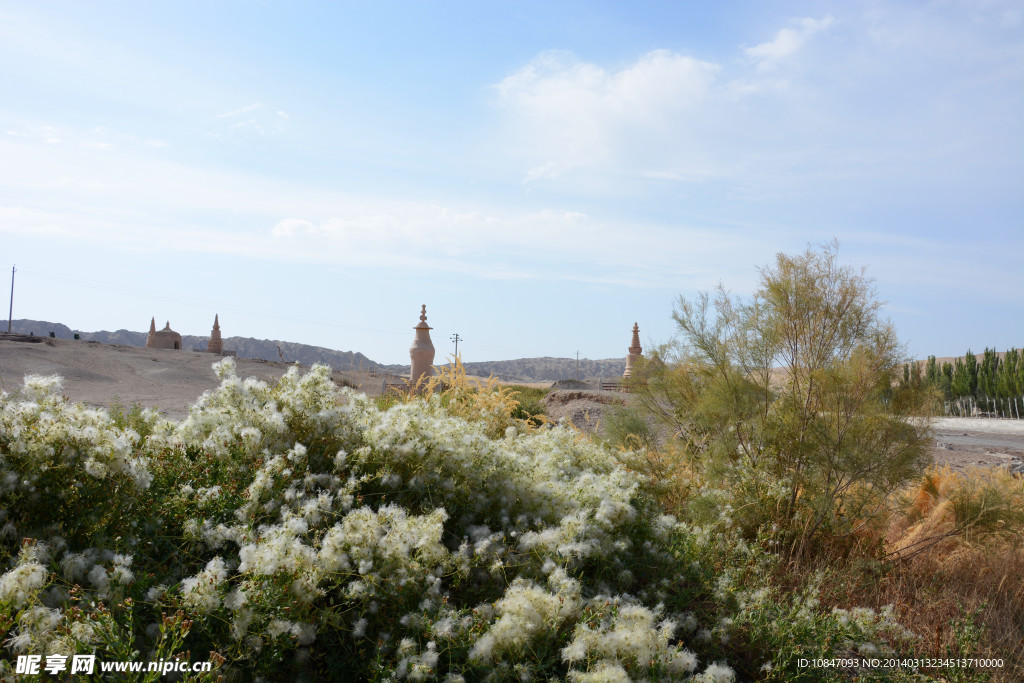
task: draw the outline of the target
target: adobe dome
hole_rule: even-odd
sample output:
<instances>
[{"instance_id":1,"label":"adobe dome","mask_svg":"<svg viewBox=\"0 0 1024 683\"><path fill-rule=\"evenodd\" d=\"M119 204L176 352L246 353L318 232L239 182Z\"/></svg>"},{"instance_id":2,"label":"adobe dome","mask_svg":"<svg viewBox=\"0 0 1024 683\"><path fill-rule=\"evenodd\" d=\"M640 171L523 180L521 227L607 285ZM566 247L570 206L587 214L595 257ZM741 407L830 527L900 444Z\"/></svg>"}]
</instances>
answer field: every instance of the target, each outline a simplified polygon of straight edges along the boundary
<instances>
[{"instance_id":1,"label":"adobe dome","mask_svg":"<svg viewBox=\"0 0 1024 683\"><path fill-rule=\"evenodd\" d=\"M146 345L147 348L173 349L181 350L182 346L182 340L181 335L170 328L168 321L162 330L155 331L155 323L151 322L151 328Z\"/></svg>"}]
</instances>

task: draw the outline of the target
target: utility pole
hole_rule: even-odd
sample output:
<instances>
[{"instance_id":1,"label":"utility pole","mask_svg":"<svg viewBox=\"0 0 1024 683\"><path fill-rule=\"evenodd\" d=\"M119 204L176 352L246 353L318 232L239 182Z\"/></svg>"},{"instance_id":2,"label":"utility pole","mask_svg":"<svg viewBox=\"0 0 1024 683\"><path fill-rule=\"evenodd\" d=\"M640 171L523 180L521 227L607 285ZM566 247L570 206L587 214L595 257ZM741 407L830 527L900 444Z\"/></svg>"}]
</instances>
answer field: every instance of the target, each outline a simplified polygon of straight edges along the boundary
<instances>
[{"instance_id":1,"label":"utility pole","mask_svg":"<svg viewBox=\"0 0 1024 683\"><path fill-rule=\"evenodd\" d=\"M15 267L16 266L12 265L12 278L10 298L9 318L8 329L8 333L12 332L11 331L12 325L13 301L13 295L14 281Z\"/></svg>"},{"instance_id":2,"label":"utility pole","mask_svg":"<svg viewBox=\"0 0 1024 683\"><path fill-rule=\"evenodd\" d=\"M455 342L455 357L458 358L458 345L459 341L464 341L464 339L460 337L458 333L456 333L451 336L451 341Z\"/></svg>"}]
</instances>

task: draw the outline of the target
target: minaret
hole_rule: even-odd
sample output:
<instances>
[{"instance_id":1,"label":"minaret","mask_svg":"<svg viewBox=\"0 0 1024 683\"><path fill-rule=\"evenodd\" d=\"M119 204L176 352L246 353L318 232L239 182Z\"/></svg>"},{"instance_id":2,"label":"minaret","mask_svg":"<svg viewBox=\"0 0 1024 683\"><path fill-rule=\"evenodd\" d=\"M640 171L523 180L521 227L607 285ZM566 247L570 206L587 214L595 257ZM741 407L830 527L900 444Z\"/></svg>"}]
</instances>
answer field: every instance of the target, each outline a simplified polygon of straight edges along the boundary
<instances>
[{"instance_id":1,"label":"minaret","mask_svg":"<svg viewBox=\"0 0 1024 683\"><path fill-rule=\"evenodd\" d=\"M149 332L146 341L145 348L152 348L156 332L155 323L155 316L151 320L151 324Z\"/></svg>"},{"instance_id":2,"label":"minaret","mask_svg":"<svg viewBox=\"0 0 1024 683\"><path fill-rule=\"evenodd\" d=\"M414 328L415 332L414 341L410 349L411 362L410 383L415 386L422 379L433 375L433 363L435 352L429 333L430 328L426 321L425 304L421 308L420 321Z\"/></svg>"},{"instance_id":3,"label":"minaret","mask_svg":"<svg viewBox=\"0 0 1024 683\"><path fill-rule=\"evenodd\" d=\"M626 365L623 377L627 378L631 376L634 363L642 355L642 350L639 339L639 335L638 324L635 322L632 333L632 341L631 345L628 349L628 353L626 361Z\"/></svg>"},{"instance_id":4,"label":"minaret","mask_svg":"<svg viewBox=\"0 0 1024 683\"><path fill-rule=\"evenodd\" d=\"M223 351L223 343L219 323L219 314L215 314L215 319L208 344L206 352L220 355Z\"/></svg>"}]
</instances>

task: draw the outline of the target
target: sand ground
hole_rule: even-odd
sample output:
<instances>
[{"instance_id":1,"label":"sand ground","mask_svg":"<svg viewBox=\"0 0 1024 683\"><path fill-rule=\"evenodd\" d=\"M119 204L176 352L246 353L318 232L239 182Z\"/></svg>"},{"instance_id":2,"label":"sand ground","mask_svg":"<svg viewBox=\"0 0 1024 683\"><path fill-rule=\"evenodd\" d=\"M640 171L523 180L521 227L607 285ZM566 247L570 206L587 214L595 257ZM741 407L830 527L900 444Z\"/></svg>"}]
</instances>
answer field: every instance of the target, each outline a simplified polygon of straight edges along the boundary
<instances>
[{"instance_id":1,"label":"sand ground","mask_svg":"<svg viewBox=\"0 0 1024 683\"><path fill-rule=\"evenodd\" d=\"M0 340L0 388L8 392L18 390L25 374L59 375L64 378L62 392L71 399L93 406L109 406L115 399L126 405L137 403L157 409L169 418L180 419L188 414L188 408L203 392L216 388L220 382L211 367L220 357L194 351L153 349L79 341L46 338L37 343ZM249 359L235 359L239 376L275 382L293 365L286 363ZM334 370L332 376L337 384L347 383L371 395L379 394L384 378L365 372Z\"/></svg>"}]
</instances>

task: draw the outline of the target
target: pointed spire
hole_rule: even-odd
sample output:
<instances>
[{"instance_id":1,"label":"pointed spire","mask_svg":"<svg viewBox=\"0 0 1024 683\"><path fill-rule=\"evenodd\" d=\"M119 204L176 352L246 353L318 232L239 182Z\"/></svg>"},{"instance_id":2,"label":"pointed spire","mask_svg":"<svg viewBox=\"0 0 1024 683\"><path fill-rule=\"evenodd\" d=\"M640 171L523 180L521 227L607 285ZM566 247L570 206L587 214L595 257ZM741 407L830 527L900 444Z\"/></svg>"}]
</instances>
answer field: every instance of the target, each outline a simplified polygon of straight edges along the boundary
<instances>
[{"instance_id":1,"label":"pointed spire","mask_svg":"<svg viewBox=\"0 0 1024 683\"><path fill-rule=\"evenodd\" d=\"M411 363L410 376L410 381L414 386L423 378L431 376L433 372L433 363L435 352L429 333L430 327L427 322L425 303L421 309L420 322L414 326L415 332L414 340L410 350Z\"/></svg>"},{"instance_id":2,"label":"pointed spire","mask_svg":"<svg viewBox=\"0 0 1024 683\"><path fill-rule=\"evenodd\" d=\"M425 303L421 308L421 313L419 317L420 321L413 329L431 329L427 323L426 308Z\"/></svg>"},{"instance_id":3,"label":"pointed spire","mask_svg":"<svg viewBox=\"0 0 1024 683\"><path fill-rule=\"evenodd\" d=\"M628 350L630 354L638 354L642 353L642 348L640 344L639 335L638 325L639 324L635 323L632 332L632 341L631 345Z\"/></svg>"},{"instance_id":4,"label":"pointed spire","mask_svg":"<svg viewBox=\"0 0 1024 683\"><path fill-rule=\"evenodd\" d=\"M154 334L156 330L155 325L155 316L151 318L151 323L150 332Z\"/></svg>"},{"instance_id":5,"label":"pointed spire","mask_svg":"<svg viewBox=\"0 0 1024 683\"><path fill-rule=\"evenodd\" d=\"M628 353L626 360L626 366L623 375L624 379L631 376L635 361L642 355L642 348L639 339L639 332L638 323L634 323L632 334L631 346L627 349Z\"/></svg>"},{"instance_id":6,"label":"pointed spire","mask_svg":"<svg viewBox=\"0 0 1024 683\"><path fill-rule=\"evenodd\" d=\"M223 343L219 323L219 314L215 314L215 319L208 344L207 348L207 352L217 354L219 355L223 353Z\"/></svg>"},{"instance_id":7,"label":"pointed spire","mask_svg":"<svg viewBox=\"0 0 1024 683\"><path fill-rule=\"evenodd\" d=\"M151 324L149 332L146 339L145 348L152 348L154 343L156 331L155 322L155 316L151 318Z\"/></svg>"}]
</instances>

